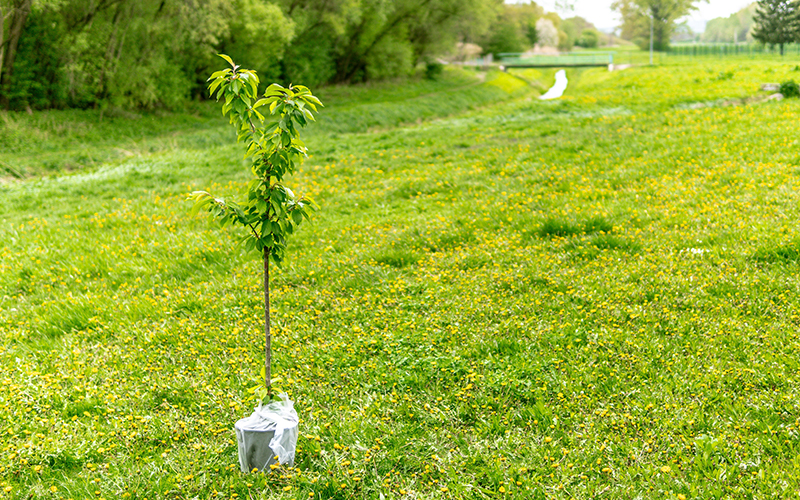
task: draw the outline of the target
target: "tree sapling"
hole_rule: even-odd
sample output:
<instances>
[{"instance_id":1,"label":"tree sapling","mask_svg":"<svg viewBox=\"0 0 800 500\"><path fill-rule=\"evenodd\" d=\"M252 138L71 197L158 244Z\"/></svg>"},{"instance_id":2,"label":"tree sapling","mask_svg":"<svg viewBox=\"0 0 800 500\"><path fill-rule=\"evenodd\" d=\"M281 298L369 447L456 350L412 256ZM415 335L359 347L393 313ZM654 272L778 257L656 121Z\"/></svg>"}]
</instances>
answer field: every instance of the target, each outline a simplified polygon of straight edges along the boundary
<instances>
[{"instance_id":1,"label":"tree sapling","mask_svg":"<svg viewBox=\"0 0 800 500\"><path fill-rule=\"evenodd\" d=\"M251 172L254 178L248 183L245 201L238 203L216 197L205 191L194 191L189 197L194 200L193 214L205 208L224 225L239 224L245 228L244 245L248 251L256 251L263 259L264 278L265 354L264 377L265 387L258 391L259 397L272 399L271 354L269 287L270 259L279 266L285 257L286 239L316 206L308 197L298 197L282 183L285 176L293 173L296 167L307 155L307 149L299 138L298 127L304 127L310 122L315 121L314 114L322 103L304 86L269 85L262 97L258 96L259 79L255 72L239 67L227 55L220 55L232 67L213 73L209 79L209 91L217 100L224 99L222 113L229 116L238 133L237 142L244 142L246 146L245 157L252 158ZM261 112L268 108L266 116Z\"/></svg>"}]
</instances>

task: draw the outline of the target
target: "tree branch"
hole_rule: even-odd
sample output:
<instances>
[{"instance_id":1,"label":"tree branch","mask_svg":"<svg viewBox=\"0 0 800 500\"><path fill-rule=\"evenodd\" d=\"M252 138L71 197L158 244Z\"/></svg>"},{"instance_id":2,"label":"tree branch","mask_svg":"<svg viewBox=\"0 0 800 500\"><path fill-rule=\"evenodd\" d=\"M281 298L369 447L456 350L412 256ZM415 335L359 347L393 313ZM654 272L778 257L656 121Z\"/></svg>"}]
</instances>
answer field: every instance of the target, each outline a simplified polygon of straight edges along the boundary
<instances>
[{"instance_id":1,"label":"tree branch","mask_svg":"<svg viewBox=\"0 0 800 500\"><path fill-rule=\"evenodd\" d=\"M260 238L252 224L247 224L248 226L251 230L254 236L257 240L260 239Z\"/></svg>"}]
</instances>

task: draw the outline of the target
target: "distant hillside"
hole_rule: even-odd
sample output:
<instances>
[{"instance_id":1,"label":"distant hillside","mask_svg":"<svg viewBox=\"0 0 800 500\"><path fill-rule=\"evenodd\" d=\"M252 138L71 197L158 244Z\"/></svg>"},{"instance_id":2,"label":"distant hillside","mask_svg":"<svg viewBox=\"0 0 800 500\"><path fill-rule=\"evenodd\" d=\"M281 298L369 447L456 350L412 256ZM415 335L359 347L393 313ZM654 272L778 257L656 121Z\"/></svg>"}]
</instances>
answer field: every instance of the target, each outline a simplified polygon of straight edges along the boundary
<instances>
[{"instance_id":1,"label":"distant hillside","mask_svg":"<svg viewBox=\"0 0 800 500\"><path fill-rule=\"evenodd\" d=\"M742 42L752 40L750 33L757 4L755 2L726 18L715 18L707 23L705 31L702 36L701 40L708 43L733 42Z\"/></svg>"}]
</instances>

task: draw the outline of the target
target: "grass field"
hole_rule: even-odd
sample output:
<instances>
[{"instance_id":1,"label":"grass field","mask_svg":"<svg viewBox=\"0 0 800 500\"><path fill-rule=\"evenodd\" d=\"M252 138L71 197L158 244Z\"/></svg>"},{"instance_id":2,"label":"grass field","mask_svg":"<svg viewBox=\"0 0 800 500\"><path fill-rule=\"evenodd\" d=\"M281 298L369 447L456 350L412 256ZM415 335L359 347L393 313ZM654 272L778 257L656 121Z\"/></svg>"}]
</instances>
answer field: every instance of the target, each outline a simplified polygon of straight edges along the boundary
<instances>
[{"instance_id":1,"label":"grass field","mask_svg":"<svg viewBox=\"0 0 800 500\"><path fill-rule=\"evenodd\" d=\"M742 105L740 99L758 94L758 84L800 78L793 60L631 68L622 72L568 71L571 86L562 100L541 103L527 80L547 87L555 71L512 75L447 72L444 81L319 90L328 107L306 141L313 154L289 185L315 196L323 211L290 242L287 264L273 275L274 366L302 419L296 467L260 476L239 473L232 423L251 412L262 359L259 261L235 247L236 235L189 215L188 192L205 188L229 197L240 192L247 177L241 150L214 108L199 106L193 114L138 116L98 111L3 115L1 162L8 170L0 198L0 497L19 499L191 499L532 498L688 499L796 498L800 489L800 228L800 102L793 100Z\"/></svg>"}]
</instances>

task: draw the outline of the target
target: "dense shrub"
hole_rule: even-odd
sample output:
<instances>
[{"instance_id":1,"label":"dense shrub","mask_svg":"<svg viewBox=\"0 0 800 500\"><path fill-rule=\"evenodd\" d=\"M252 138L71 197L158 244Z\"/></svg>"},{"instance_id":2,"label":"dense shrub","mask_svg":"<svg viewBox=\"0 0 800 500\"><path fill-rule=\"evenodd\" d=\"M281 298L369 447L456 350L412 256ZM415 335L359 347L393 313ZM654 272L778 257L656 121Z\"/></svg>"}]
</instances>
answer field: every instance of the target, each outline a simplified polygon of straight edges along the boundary
<instances>
[{"instance_id":1,"label":"dense shrub","mask_svg":"<svg viewBox=\"0 0 800 500\"><path fill-rule=\"evenodd\" d=\"M440 77L443 71L444 67L441 63L435 62L427 62L425 70L425 75L426 79L430 80L434 80Z\"/></svg>"},{"instance_id":2,"label":"dense shrub","mask_svg":"<svg viewBox=\"0 0 800 500\"><path fill-rule=\"evenodd\" d=\"M800 86L799 84L791 80L781 83L780 88L780 92L784 97L789 98L796 97L800 97Z\"/></svg>"},{"instance_id":3,"label":"dense shrub","mask_svg":"<svg viewBox=\"0 0 800 500\"><path fill-rule=\"evenodd\" d=\"M596 30L590 29L583 30L577 43L577 45L586 48L597 48L599 43L599 34Z\"/></svg>"}]
</instances>

